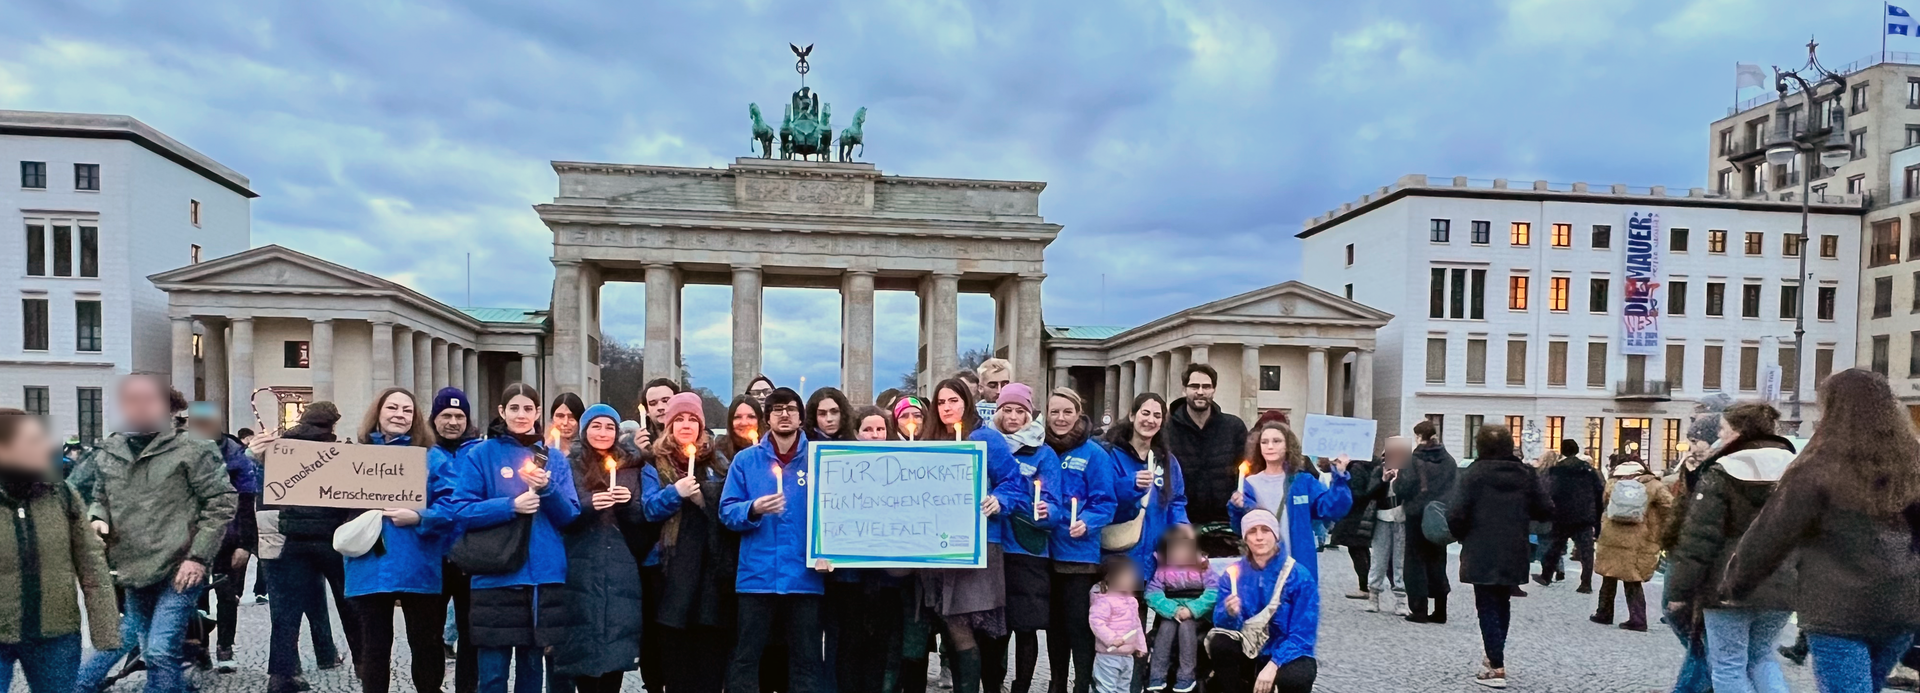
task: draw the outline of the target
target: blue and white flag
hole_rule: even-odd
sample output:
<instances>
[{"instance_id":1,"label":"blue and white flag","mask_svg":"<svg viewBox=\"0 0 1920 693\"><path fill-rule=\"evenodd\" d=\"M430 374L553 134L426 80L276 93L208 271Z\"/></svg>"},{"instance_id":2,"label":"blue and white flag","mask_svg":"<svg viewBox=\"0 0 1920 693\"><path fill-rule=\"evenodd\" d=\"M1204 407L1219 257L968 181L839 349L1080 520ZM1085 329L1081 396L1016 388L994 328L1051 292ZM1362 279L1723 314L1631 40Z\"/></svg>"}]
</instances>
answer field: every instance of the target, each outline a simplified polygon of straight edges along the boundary
<instances>
[{"instance_id":1,"label":"blue and white flag","mask_svg":"<svg viewBox=\"0 0 1920 693\"><path fill-rule=\"evenodd\" d=\"M1903 8L1890 5L1886 6L1886 33L1890 35L1915 36L1920 34L1920 24Z\"/></svg>"}]
</instances>

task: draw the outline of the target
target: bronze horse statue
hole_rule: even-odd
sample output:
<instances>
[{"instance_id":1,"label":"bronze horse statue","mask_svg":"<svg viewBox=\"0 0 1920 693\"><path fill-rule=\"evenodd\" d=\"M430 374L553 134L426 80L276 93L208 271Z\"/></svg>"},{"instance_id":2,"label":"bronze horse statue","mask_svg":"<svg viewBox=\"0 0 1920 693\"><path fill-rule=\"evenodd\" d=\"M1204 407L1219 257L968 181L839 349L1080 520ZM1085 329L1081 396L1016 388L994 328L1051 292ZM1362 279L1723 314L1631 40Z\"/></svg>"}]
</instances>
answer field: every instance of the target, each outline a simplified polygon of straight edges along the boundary
<instances>
[{"instance_id":1,"label":"bronze horse statue","mask_svg":"<svg viewBox=\"0 0 1920 693\"><path fill-rule=\"evenodd\" d=\"M839 138L839 162L851 162L855 147L859 147L863 154L863 127L867 110L864 106L856 110L852 126L842 131Z\"/></svg>"},{"instance_id":2,"label":"bronze horse statue","mask_svg":"<svg viewBox=\"0 0 1920 693\"><path fill-rule=\"evenodd\" d=\"M756 103L750 103L750 115L752 122L751 141L758 144L762 154L762 158L772 158L773 152L774 129L764 121L762 114Z\"/></svg>"}]
</instances>

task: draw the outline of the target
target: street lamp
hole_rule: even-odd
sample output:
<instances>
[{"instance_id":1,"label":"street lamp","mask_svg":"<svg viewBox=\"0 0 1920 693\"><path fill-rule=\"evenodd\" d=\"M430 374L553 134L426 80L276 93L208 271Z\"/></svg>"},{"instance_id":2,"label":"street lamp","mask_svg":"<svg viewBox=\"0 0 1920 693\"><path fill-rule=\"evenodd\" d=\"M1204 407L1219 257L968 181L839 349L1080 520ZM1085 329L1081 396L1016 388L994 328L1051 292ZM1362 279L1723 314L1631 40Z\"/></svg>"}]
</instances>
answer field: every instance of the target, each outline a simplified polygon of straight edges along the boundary
<instances>
[{"instance_id":1,"label":"street lamp","mask_svg":"<svg viewBox=\"0 0 1920 693\"><path fill-rule=\"evenodd\" d=\"M1790 166L1804 157L1828 169L1837 168L1853 159L1853 152L1847 140L1843 99L1846 92L1846 79L1821 65L1816 56L1817 42L1809 40L1807 64L1793 70L1782 70L1775 65L1776 89L1780 96L1774 115L1774 127L1767 143L1765 158L1770 167ZM1807 269L1809 251L1810 183L1814 170L1801 171L1800 230L1797 243L1799 275L1794 334L1795 354L1795 379L1787 424L1788 432L1797 434L1802 423L1800 378L1805 361L1804 337L1805 305L1811 293L1805 290L1812 285ZM1791 86L1797 88L1805 103L1806 123L1796 131L1787 101ZM1815 109L1823 106L1817 90L1829 83L1836 87L1827 100L1824 125L1814 120Z\"/></svg>"}]
</instances>

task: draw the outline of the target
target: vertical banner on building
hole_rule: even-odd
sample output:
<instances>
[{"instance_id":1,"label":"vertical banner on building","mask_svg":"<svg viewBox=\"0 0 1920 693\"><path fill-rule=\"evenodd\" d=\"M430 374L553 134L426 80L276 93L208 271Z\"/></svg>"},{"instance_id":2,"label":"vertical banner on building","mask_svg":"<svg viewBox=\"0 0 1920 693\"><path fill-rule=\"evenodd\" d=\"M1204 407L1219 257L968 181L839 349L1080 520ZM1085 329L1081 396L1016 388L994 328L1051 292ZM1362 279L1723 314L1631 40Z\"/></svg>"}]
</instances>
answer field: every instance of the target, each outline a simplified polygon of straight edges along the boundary
<instances>
[{"instance_id":1,"label":"vertical banner on building","mask_svg":"<svg viewBox=\"0 0 1920 693\"><path fill-rule=\"evenodd\" d=\"M1625 279L1622 283L1624 293L1622 354L1658 356L1661 346L1659 323L1660 307L1655 296L1661 282L1662 238L1663 232L1657 211L1629 210L1627 216Z\"/></svg>"}]
</instances>

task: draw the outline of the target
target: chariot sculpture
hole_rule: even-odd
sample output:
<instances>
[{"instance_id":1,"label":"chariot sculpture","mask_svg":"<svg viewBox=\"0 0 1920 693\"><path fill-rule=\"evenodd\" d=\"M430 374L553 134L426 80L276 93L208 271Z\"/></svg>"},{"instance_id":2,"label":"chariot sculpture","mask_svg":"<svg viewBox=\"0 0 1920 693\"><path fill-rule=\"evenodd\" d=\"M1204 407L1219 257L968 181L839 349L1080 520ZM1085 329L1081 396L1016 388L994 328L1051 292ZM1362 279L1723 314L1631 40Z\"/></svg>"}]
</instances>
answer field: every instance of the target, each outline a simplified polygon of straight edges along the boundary
<instances>
[{"instance_id":1,"label":"chariot sculpture","mask_svg":"<svg viewBox=\"0 0 1920 693\"><path fill-rule=\"evenodd\" d=\"M833 161L835 156L834 137L831 122L831 106L803 83L810 69L806 59L813 49L812 44L804 48L789 44L797 59L795 70L802 76L802 86L791 95L789 103L784 107L782 121L777 129L767 123L757 103L750 104L749 113L752 123L749 141L756 146L762 158L773 158L775 140L777 136L779 158L824 161ZM839 162L851 162L856 149L863 153L863 132L866 110L863 106L856 111L853 125L840 133Z\"/></svg>"}]
</instances>

